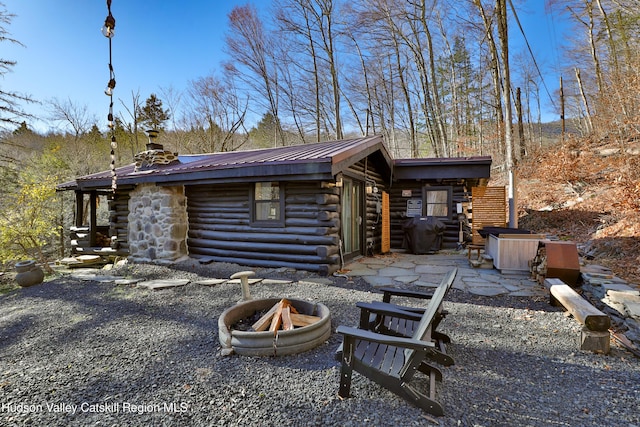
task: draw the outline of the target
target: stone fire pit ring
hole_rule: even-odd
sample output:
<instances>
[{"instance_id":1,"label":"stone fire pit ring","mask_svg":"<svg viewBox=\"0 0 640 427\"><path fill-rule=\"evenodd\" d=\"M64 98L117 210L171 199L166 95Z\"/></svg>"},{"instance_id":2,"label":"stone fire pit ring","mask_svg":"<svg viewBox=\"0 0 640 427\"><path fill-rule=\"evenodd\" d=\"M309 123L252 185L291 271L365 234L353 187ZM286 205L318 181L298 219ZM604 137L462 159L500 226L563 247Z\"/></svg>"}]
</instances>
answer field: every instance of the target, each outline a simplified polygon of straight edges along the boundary
<instances>
[{"instance_id":1,"label":"stone fire pit ring","mask_svg":"<svg viewBox=\"0 0 640 427\"><path fill-rule=\"evenodd\" d=\"M265 331L260 332L232 330L231 326L240 320L250 316L259 311L268 310L280 301L280 298L272 298L268 299L256 299L240 303L224 311L218 319L219 339L222 349L222 354L235 354L247 356L281 356L295 354L309 350L318 346L327 340L331 334L331 321L329 309L323 304L287 298L290 303L302 314L317 316L321 318L318 322L291 330L279 330L275 332Z\"/></svg>"}]
</instances>

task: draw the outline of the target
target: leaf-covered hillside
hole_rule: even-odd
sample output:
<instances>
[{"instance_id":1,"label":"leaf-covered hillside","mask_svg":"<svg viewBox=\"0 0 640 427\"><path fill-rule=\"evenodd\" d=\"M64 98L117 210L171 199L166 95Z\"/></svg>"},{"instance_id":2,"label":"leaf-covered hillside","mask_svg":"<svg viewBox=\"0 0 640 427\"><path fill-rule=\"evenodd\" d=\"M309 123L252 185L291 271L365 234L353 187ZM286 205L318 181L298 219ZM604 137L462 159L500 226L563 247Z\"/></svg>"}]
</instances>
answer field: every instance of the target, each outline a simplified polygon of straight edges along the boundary
<instances>
[{"instance_id":1,"label":"leaf-covered hillside","mask_svg":"<svg viewBox=\"0 0 640 427\"><path fill-rule=\"evenodd\" d=\"M527 157L517 168L518 207L519 227L542 233L557 235L560 239L578 242L581 255L589 262L596 263L609 267L618 276L632 283L640 284L640 136L621 142L579 140L569 138L564 144L542 150Z\"/></svg>"}]
</instances>

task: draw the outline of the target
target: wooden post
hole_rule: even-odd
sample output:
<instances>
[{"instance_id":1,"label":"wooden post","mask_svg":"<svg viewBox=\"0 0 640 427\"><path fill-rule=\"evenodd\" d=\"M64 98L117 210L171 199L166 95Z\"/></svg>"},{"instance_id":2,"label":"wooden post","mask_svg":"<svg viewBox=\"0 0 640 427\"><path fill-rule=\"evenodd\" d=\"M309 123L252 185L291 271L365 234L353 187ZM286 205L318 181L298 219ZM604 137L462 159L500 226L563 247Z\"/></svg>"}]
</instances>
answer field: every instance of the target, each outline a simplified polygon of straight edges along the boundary
<instances>
[{"instance_id":1,"label":"wooden post","mask_svg":"<svg viewBox=\"0 0 640 427\"><path fill-rule=\"evenodd\" d=\"M519 152L517 152L517 159L520 160L526 156L526 146L523 121L523 116L521 96L521 89L519 86L516 90L516 102L515 104L517 116L518 128Z\"/></svg>"},{"instance_id":2,"label":"wooden post","mask_svg":"<svg viewBox=\"0 0 640 427\"><path fill-rule=\"evenodd\" d=\"M90 247L95 247L97 243L96 235L97 233L97 191L93 190L90 194L90 227L89 231L90 239Z\"/></svg>"},{"instance_id":3,"label":"wooden post","mask_svg":"<svg viewBox=\"0 0 640 427\"><path fill-rule=\"evenodd\" d=\"M610 351L610 336L609 331L595 331L589 330L585 325L581 332L581 350L590 351L597 353L608 354Z\"/></svg>"},{"instance_id":4,"label":"wooden post","mask_svg":"<svg viewBox=\"0 0 640 427\"><path fill-rule=\"evenodd\" d=\"M563 79L561 75L560 80L560 84L559 89L560 93L561 115L561 140L563 144L565 140L566 123L565 125L565 107L564 98Z\"/></svg>"},{"instance_id":5,"label":"wooden post","mask_svg":"<svg viewBox=\"0 0 640 427\"><path fill-rule=\"evenodd\" d=\"M83 192L79 190L76 190L75 193L76 198L75 203L76 203L75 226L80 228L83 224L82 223L83 216L84 214L83 209L84 211L84 203Z\"/></svg>"}]
</instances>

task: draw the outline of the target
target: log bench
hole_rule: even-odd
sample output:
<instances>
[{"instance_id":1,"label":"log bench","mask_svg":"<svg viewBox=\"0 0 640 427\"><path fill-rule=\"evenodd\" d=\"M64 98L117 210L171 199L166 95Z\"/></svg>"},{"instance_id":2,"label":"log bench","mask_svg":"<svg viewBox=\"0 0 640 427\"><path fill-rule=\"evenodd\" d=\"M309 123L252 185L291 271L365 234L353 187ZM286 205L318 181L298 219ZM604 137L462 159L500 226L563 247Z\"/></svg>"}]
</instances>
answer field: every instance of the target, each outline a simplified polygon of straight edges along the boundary
<instances>
[{"instance_id":1,"label":"log bench","mask_svg":"<svg viewBox=\"0 0 640 427\"><path fill-rule=\"evenodd\" d=\"M610 339L609 330L611 323L609 316L608 316L592 305L572 288L561 280L556 278L547 278L544 283L551 295L551 303L555 305L561 305L579 322L583 325L581 336L581 350L586 350L601 353L608 354L610 349Z\"/></svg>"}]
</instances>

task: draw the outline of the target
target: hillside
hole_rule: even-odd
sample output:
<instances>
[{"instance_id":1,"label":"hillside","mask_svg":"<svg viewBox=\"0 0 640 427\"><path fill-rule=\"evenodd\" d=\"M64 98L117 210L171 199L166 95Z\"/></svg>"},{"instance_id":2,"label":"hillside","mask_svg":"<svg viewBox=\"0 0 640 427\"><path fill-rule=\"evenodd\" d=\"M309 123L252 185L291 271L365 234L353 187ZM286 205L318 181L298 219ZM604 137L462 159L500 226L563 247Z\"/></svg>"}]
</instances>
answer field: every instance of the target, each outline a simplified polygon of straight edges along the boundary
<instances>
[{"instance_id":1,"label":"hillside","mask_svg":"<svg viewBox=\"0 0 640 427\"><path fill-rule=\"evenodd\" d=\"M607 141L587 141L570 138L563 144L531 154L517 166L518 210L519 228L557 236L561 239L577 242L582 257L591 263L596 263L610 268L615 274L631 283L640 284L640 136L624 143Z\"/></svg>"}]
</instances>

